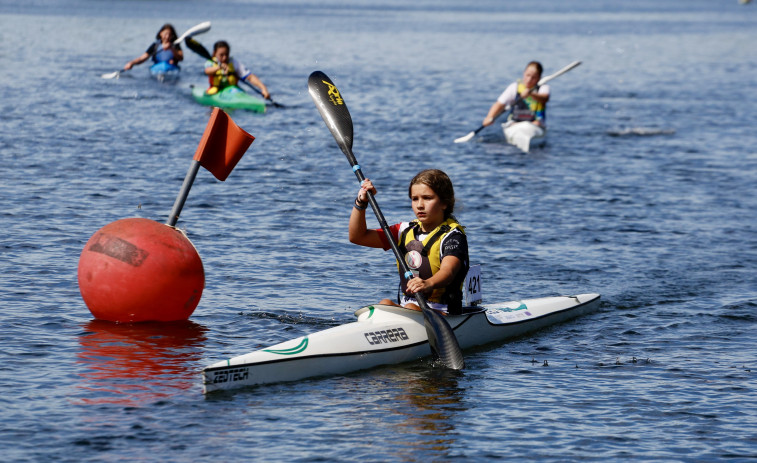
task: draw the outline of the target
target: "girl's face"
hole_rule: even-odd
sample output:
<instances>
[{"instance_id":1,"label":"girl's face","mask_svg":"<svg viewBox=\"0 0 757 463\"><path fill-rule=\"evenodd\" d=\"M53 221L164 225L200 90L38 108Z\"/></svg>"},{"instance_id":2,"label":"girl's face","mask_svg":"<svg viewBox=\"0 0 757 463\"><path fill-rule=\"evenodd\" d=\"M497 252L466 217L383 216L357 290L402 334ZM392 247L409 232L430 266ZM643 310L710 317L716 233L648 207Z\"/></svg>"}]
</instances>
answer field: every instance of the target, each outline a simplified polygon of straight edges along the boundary
<instances>
[{"instance_id":1,"label":"girl's face","mask_svg":"<svg viewBox=\"0 0 757 463\"><path fill-rule=\"evenodd\" d=\"M421 224L422 231L430 232L444 221L444 215L447 205L442 203L440 198L429 186L422 183L411 185L410 197L414 214Z\"/></svg>"},{"instance_id":2,"label":"girl's face","mask_svg":"<svg viewBox=\"0 0 757 463\"><path fill-rule=\"evenodd\" d=\"M524 72L522 81L526 88L532 88L536 86L541 77L536 66L534 65L529 65Z\"/></svg>"},{"instance_id":3,"label":"girl's face","mask_svg":"<svg viewBox=\"0 0 757 463\"><path fill-rule=\"evenodd\" d=\"M161 42L169 42L171 38L171 30L168 28L164 28L159 32L159 36L161 40Z\"/></svg>"},{"instance_id":4,"label":"girl's face","mask_svg":"<svg viewBox=\"0 0 757 463\"><path fill-rule=\"evenodd\" d=\"M214 56L218 61L220 63L227 63L229 58L229 51L227 47L220 47L215 51Z\"/></svg>"}]
</instances>

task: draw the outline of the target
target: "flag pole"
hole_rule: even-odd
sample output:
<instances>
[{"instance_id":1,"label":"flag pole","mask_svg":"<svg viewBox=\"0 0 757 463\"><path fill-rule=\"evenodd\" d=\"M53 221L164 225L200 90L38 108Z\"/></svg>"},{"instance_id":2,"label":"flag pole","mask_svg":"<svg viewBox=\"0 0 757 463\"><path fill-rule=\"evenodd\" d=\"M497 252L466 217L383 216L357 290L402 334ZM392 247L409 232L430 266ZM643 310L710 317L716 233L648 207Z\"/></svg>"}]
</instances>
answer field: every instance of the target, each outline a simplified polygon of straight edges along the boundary
<instances>
[{"instance_id":1,"label":"flag pole","mask_svg":"<svg viewBox=\"0 0 757 463\"><path fill-rule=\"evenodd\" d=\"M200 166L200 162L196 160L193 160L185 178L179 194L176 199L168 219L166 225L174 227L177 222L180 213L184 205L197 174Z\"/></svg>"}]
</instances>

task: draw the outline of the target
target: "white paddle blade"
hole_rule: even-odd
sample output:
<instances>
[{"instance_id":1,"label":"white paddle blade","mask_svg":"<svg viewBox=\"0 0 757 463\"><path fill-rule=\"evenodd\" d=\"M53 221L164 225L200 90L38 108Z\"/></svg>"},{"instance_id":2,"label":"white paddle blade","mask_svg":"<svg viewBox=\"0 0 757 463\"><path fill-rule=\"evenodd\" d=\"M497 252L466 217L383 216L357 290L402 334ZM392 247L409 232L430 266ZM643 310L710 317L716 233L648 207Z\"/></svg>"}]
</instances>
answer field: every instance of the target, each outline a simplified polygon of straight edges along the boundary
<instances>
[{"instance_id":1,"label":"white paddle blade","mask_svg":"<svg viewBox=\"0 0 757 463\"><path fill-rule=\"evenodd\" d=\"M114 71L116 72L102 74L101 77L105 79L111 79L118 78L120 75L121 71Z\"/></svg>"},{"instance_id":2,"label":"white paddle blade","mask_svg":"<svg viewBox=\"0 0 757 463\"><path fill-rule=\"evenodd\" d=\"M466 135L462 137L460 137L454 140L454 143L462 143L467 142L472 139L475 135L475 132L472 131Z\"/></svg>"},{"instance_id":3,"label":"white paddle blade","mask_svg":"<svg viewBox=\"0 0 757 463\"><path fill-rule=\"evenodd\" d=\"M203 33L207 32L211 27L211 21L207 21L194 26L185 32L178 38L174 42L175 45L180 43L185 39L192 36Z\"/></svg>"}]
</instances>

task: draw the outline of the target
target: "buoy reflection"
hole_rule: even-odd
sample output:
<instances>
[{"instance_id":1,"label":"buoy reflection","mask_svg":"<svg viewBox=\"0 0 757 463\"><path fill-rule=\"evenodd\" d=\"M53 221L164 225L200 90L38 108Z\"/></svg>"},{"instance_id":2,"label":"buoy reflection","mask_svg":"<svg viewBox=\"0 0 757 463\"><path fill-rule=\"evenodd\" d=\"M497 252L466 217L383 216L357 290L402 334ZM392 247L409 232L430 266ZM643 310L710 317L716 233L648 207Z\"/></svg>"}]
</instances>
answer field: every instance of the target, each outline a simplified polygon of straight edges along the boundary
<instances>
[{"instance_id":1,"label":"buoy reflection","mask_svg":"<svg viewBox=\"0 0 757 463\"><path fill-rule=\"evenodd\" d=\"M79 337L81 349L76 355L83 380L80 384L77 402L85 404L115 404L136 406L170 397L180 390L187 390L198 385L197 366L201 360L201 352L206 341L206 328L191 321L120 324L97 320L93 320L83 326L84 331Z\"/></svg>"}]
</instances>

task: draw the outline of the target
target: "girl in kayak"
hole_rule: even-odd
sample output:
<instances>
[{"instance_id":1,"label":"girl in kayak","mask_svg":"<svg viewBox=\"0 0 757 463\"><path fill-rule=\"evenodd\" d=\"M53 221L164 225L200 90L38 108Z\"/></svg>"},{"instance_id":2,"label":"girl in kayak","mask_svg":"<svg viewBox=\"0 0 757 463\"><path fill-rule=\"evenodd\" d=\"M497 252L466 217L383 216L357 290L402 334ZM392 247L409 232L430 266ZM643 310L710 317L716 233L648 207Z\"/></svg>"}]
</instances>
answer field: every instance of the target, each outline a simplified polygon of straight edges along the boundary
<instances>
[{"instance_id":1,"label":"girl in kayak","mask_svg":"<svg viewBox=\"0 0 757 463\"><path fill-rule=\"evenodd\" d=\"M420 310L413 295L419 292L425 295L431 308L446 314L460 311L463 297L462 286L469 267L467 239L464 230L453 214L455 199L452 182L442 170L430 169L419 172L410 182L408 193L416 220L391 225L389 229L405 261L415 276L408 280L401 274L397 302L387 299L381 300L380 304L399 306ZM349 240L355 244L388 250L392 247L381 229L367 229L365 214L368 203L368 191L376 195L376 189L370 180L366 179L362 184L354 203L349 223Z\"/></svg>"},{"instance_id":2,"label":"girl in kayak","mask_svg":"<svg viewBox=\"0 0 757 463\"><path fill-rule=\"evenodd\" d=\"M236 86L240 79L245 80L260 90L261 95L267 100L270 96L266 87L258 77L246 68L244 64L230 56L230 47L228 43L222 40L215 43L213 49L213 58L205 63L205 73L209 78L209 87L206 93L210 95L214 94L226 87L231 86Z\"/></svg>"},{"instance_id":3,"label":"girl in kayak","mask_svg":"<svg viewBox=\"0 0 757 463\"><path fill-rule=\"evenodd\" d=\"M545 108L550 96L550 89L548 85L537 86L543 70L542 65L536 61L531 61L526 67L521 80L511 83L492 105L482 123L483 126L488 126L508 107L513 106L513 110L507 121L515 122L530 121L539 127L546 128L546 117Z\"/></svg>"},{"instance_id":4,"label":"girl in kayak","mask_svg":"<svg viewBox=\"0 0 757 463\"><path fill-rule=\"evenodd\" d=\"M135 65L141 64L151 58L155 63L166 62L177 67L179 62L183 60L183 52L180 46L173 43L177 38L177 34L173 26L167 23L162 26L156 36L156 41L152 43L144 53L138 57L126 63L123 70L129 70Z\"/></svg>"}]
</instances>

